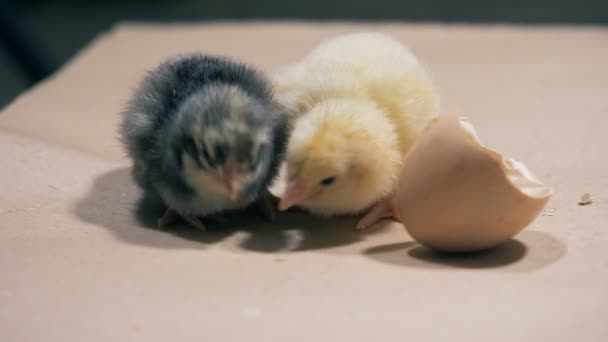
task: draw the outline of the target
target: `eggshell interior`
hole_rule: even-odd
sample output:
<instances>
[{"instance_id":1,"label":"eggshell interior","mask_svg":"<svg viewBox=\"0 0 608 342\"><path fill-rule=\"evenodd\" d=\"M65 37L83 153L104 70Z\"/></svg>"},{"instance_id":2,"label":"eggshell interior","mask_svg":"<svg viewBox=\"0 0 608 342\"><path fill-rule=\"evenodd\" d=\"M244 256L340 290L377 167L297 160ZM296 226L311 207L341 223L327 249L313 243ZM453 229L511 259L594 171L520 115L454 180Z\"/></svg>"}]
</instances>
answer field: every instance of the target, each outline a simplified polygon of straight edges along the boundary
<instances>
[{"instance_id":1,"label":"eggshell interior","mask_svg":"<svg viewBox=\"0 0 608 342\"><path fill-rule=\"evenodd\" d=\"M507 241L531 223L548 201L552 193L551 189L542 184L521 162L504 158L496 152L481 145L472 125L454 115L444 114L433 120L408 154L394 198L395 210L410 235L420 243L437 250L455 252L466 252L487 249Z\"/></svg>"}]
</instances>

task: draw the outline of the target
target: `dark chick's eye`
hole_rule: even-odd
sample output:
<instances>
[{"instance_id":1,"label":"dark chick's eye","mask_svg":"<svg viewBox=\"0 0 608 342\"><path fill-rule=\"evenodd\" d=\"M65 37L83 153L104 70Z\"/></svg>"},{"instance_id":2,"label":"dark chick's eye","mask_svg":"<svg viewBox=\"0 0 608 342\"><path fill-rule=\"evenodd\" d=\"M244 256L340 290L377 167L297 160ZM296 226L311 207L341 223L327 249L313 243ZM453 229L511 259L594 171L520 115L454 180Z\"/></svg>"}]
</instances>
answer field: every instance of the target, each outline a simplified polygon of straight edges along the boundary
<instances>
[{"instance_id":1,"label":"dark chick's eye","mask_svg":"<svg viewBox=\"0 0 608 342\"><path fill-rule=\"evenodd\" d=\"M201 151L200 153L202 157L206 162L210 163L211 161L211 157L206 147L204 146L201 147Z\"/></svg>"},{"instance_id":2,"label":"dark chick's eye","mask_svg":"<svg viewBox=\"0 0 608 342\"><path fill-rule=\"evenodd\" d=\"M331 176L333 177L328 177L321 180L319 184L323 186L329 186L333 184L335 182L336 178L335 176Z\"/></svg>"},{"instance_id":3,"label":"dark chick's eye","mask_svg":"<svg viewBox=\"0 0 608 342\"><path fill-rule=\"evenodd\" d=\"M217 146L216 144L214 151L215 161L220 164L224 162L226 158L227 150L226 146L222 145L223 144L218 144Z\"/></svg>"}]
</instances>

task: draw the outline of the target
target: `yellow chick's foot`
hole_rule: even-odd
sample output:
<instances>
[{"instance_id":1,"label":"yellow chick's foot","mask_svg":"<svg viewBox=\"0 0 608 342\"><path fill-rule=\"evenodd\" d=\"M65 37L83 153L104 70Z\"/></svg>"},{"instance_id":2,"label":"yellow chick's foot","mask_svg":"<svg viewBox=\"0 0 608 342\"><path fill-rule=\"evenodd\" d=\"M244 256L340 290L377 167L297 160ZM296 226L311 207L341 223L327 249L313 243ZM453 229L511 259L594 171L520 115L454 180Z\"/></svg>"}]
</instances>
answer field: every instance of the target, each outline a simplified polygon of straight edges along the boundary
<instances>
[{"instance_id":1,"label":"yellow chick's foot","mask_svg":"<svg viewBox=\"0 0 608 342\"><path fill-rule=\"evenodd\" d=\"M170 208L168 208L163 216L158 219L157 224L159 228L163 228L169 225L171 225L178 221L180 217L194 227L201 230L206 230L206 226L202 222L200 219L190 215L185 214L181 214L174 210Z\"/></svg>"},{"instance_id":2,"label":"yellow chick's foot","mask_svg":"<svg viewBox=\"0 0 608 342\"><path fill-rule=\"evenodd\" d=\"M279 198L275 196L269 191L265 191L256 202L256 205L260 211L263 217L269 222L273 222L276 218L276 214L279 201Z\"/></svg>"},{"instance_id":3,"label":"yellow chick's foot","mask_svg":"<svg viewBox=\"0 0 608 342\"><path fill-rule=\"evenodd\" d=\"M379 221L386 218L391 218L399 221L396 216L392 202L392 196L387 196L378 202L373 206L369 210L361 219L358 223L356 227L357 230L362 230L367 228L373 225Z\"/></svg>"}]
</instances>

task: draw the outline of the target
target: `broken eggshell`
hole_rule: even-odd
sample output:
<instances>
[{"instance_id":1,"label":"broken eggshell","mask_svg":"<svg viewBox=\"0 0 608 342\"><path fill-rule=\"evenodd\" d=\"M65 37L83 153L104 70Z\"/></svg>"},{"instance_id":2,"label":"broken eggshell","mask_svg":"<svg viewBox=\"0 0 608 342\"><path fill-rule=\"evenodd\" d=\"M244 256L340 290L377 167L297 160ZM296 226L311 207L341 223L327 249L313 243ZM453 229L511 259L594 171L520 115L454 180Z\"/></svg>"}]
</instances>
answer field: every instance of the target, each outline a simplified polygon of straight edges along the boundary
<instances>
[{"instance_id":1,"label":"broken eggshell","mask_svg":"<svg viewBox=\"0 0 608 342\"><path fill-rule=\"evenodd\" d=\"M472 125L454 115L441 115L432 121L407 156L393 203L397 215L411 236L420 243L436 250L451 252L470 252L494 247L508 240L525 228L541 211L551 196L553 190L543 185L521 162L504 158L496 152L481 145Z\"/></svg>"}]
</instances>

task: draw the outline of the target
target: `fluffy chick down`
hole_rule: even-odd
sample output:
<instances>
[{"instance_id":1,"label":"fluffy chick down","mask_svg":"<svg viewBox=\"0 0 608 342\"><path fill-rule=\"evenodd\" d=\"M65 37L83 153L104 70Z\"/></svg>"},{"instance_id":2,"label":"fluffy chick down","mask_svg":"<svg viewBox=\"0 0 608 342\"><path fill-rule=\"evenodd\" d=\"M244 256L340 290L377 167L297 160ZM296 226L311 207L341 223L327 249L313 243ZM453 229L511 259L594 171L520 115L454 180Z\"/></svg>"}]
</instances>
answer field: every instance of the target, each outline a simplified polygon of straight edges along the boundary
<instances>
[{"instance_id":1,"label":"fluffy chick down","mask_svg":"<svg viewBox=\"0 0 608 342\"><path fill-rule=\"evenodd\" d=\"M281 69L274 77L277 98L289 111L295 127L288 144L287 162L288 184L280 206L284 209L292 205L298 205L315 213L324 215L361 213L387 197L395 189L397 173L413 143L430 120L438 114L439 100L434 86L427 72L412 52L398 41L384 33L349 33L325 40L299 62ZM373 224L368 218L365 225Z\"/></svg>"},{"instance_id":2,"label":"fluffy chick down","mask_svg":"<svg viewBox=\"0 0 608 342\"><path fill-rule=\"evenodd\" d=\"M129 156L133 161L133 175L136 182L144 191L144 195L160 200L169 208L196 226L203 227L199 217L227 210L242 208L263 197L276 174L283 157L287 139L287 118L281 106L274 101L270 84L261 73L242 63L223 57L198 54L186 54L169 59L147 74L133 94L124 111L120 135Z\"/></svg>"}]
</instances>

